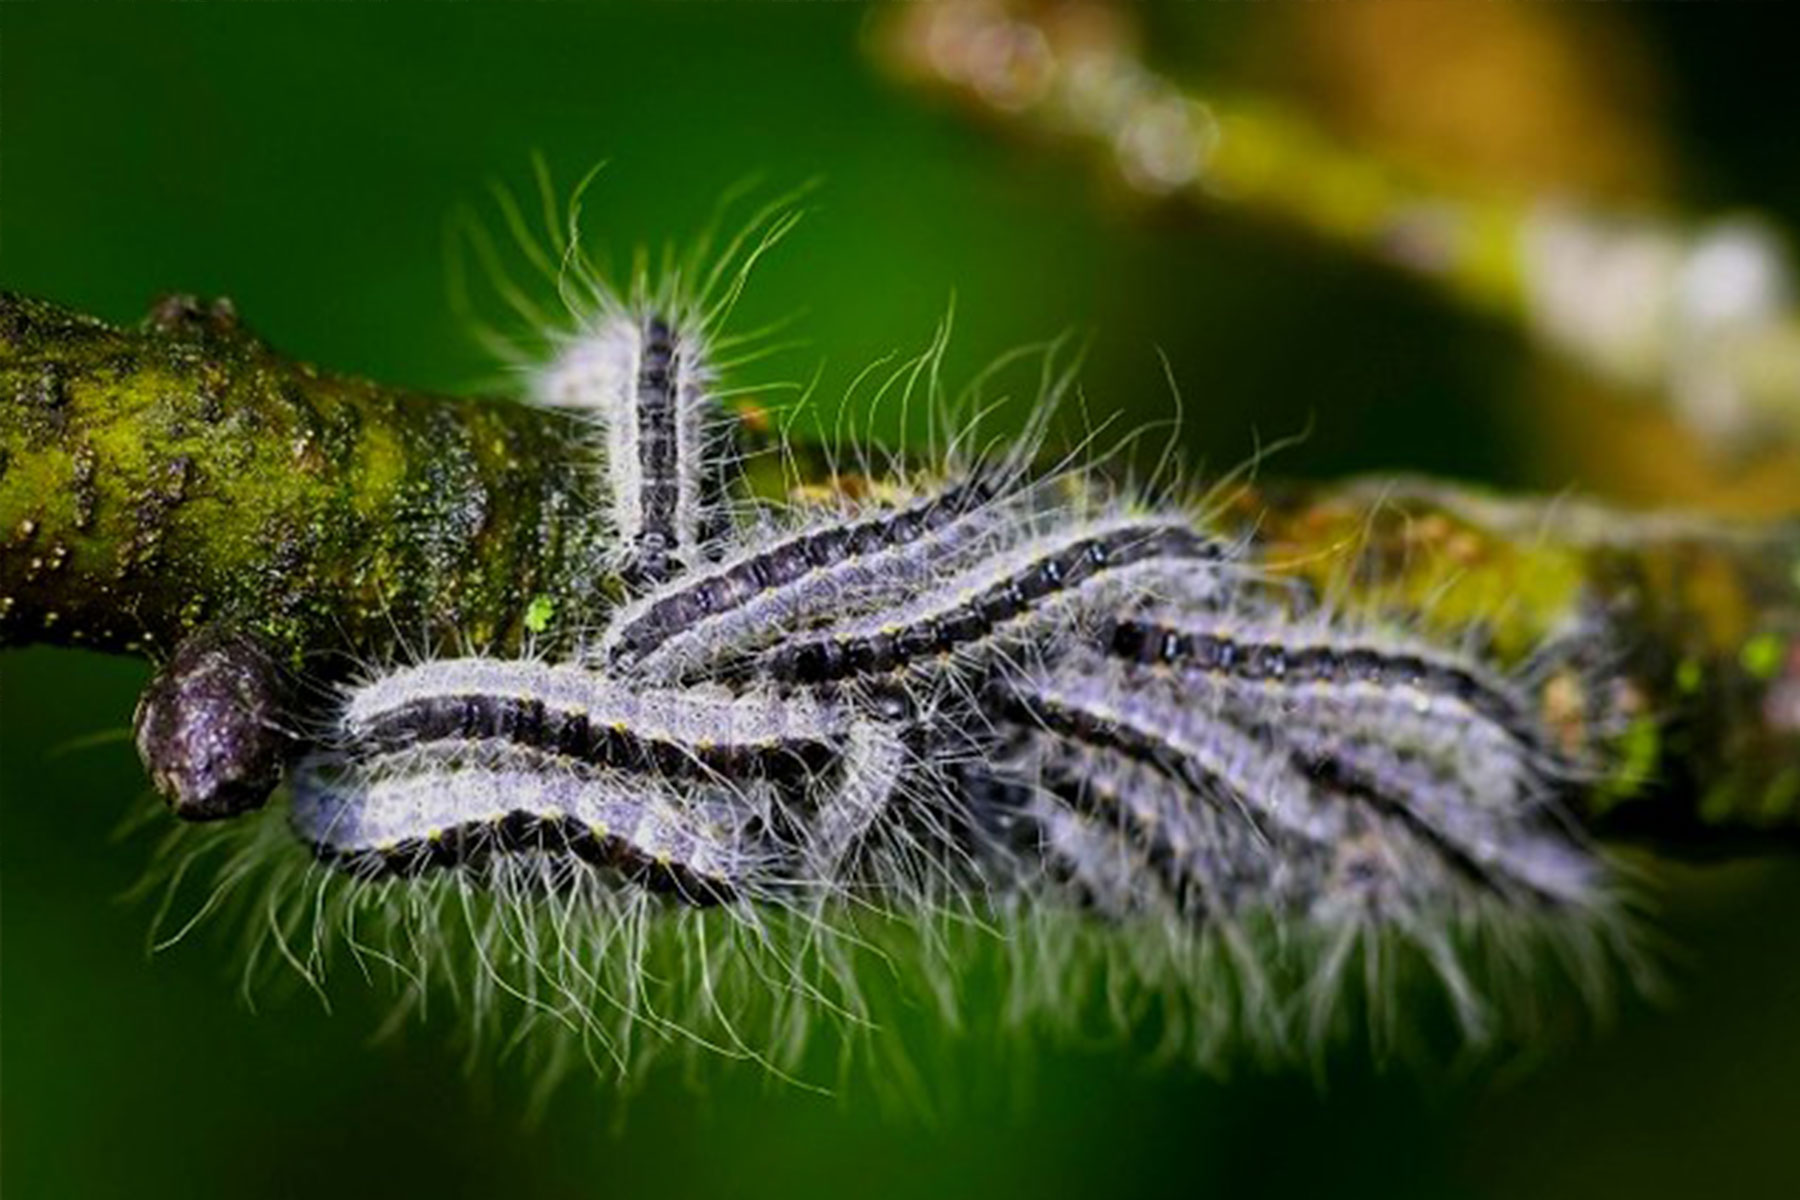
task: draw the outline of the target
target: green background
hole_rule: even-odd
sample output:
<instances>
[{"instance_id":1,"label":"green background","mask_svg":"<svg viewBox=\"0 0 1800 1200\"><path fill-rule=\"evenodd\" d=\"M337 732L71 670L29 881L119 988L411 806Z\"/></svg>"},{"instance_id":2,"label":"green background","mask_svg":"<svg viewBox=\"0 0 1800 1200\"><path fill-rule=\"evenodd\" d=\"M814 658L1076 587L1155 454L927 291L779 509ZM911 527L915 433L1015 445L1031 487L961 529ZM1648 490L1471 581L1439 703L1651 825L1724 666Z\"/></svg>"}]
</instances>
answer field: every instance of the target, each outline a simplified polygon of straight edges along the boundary
<instances>
[{"instance_id":1,"label":"green background","mask_svg":"<svg viewBox=\"0 0 1800 1200\"><path fill-rule=\"evenodd\" d=\"M1078 157L999 140L882 78L863 52L865 10L826 4L615 6L32 5L0 3L0 283L125 322L165 290L227 295L274 344L326 366L420 387L463 391L489 385L494 370L446 302L445 217L495 179L525 187L535 149L568 181L602 158L611 163L589 200L589 236L616 250L690 235L727 184L759 171L773 190L820 176L813 214L754 280L741 325L791 314L809 342L781 365L829 400L870 359L919 347L955 295L954 381L1009 348L1072 329L1089 337L1088 411L1129 425L1170 410L1159 348L1184 398L1189 461L1234 464L1263 440L1312 429L1276 466L1307 475L1401 466L1508 484L1579 484L1533 477L1515 404L1528 370L1514 336L1453 312L1410 283L1240 219L1133 212L1108 202ZM125 820L154 807L122 730L147 667L70 652L0 654L0 1190L5 1196L482 1195L1068 1195L1146 1191L1409 1195L1796 1194L1800 1088L1800 871L1790 862L1675 871L1663 898L1679 998L1669 1008L1632 1007L1613 1030L1522 1072L1379 1072L1347 1053L1312 1076L1244 1073L1225 1082L1099 1050L1043 1047L1023 1055L957 1042L936 1118L768 1086L746 1070L695 1082L662 1072L623 1108L606 1085L576 1078L528 1121L529 1080L506 1068L465 1070L443 1028L414 1026L376 1043L383 1000L340 975L329 1014L306 996L239 997L231 951L215 936L147 955L148 906L123 900L161 829L115 838ZM1696 203L1752 203L1800 226L1800 159L1781 150L1795 97L1779 94L1771 9L1682 6L1631 13L1669 82L1672 130ZM1198 5L1174 17L1222 63L1260 6Z\"/></svg>"}]
</instances>

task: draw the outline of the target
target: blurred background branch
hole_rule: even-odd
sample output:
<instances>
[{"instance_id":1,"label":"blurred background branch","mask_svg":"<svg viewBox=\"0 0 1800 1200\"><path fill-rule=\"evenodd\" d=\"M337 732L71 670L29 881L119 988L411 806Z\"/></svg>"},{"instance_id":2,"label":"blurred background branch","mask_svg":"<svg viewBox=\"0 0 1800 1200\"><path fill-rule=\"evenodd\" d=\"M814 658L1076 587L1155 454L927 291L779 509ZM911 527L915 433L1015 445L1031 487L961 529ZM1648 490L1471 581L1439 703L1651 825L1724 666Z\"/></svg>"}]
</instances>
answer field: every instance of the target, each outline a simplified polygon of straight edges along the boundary
<instances>
[{"instance_id":1,"label":"blurred background branch","mask_svg":"<svg viewBox=\"0 0 1800 1200\"><path fill-rule=\"evenodd\" d=\"M1764 477L1790 481L1800 474L1800 319L1789 242L1769 216L1747 212L1699 221L1675 214L1666 197L1668 168L1655 131L1644 123L1644 66L1622 31L1586 23L1562 6L1446 6L1413 0L1354 5L1304 5L1278 11L1240 40L1298 76L1292 92L1195 81L1192 66L1151 64L1155 35L1170 33L1168 12L1079 0L951 0L894 8L875 41L879 54L900 79L947 96L1003 132L1082 147L1093 166L1145 200L1242 214L1416 277L1447 300L1509 324L1611 392L1653 407L1630 417L1624 438L1665 449L1654 465L1611 438L1589 464L1600 472L1630 465L1653 473L1650 495L1699 492L1715 506L1730 493L1753 505L1759 492L1726 483L1760 455ZM1760 492L1774 512L1796 505L1795 487L1771 483ZM1667 456L1683 435L1706 443L1711 456ZM1544 424L1589 427L1595 418L1563 412Z\"/></svg>"}]
</instances>

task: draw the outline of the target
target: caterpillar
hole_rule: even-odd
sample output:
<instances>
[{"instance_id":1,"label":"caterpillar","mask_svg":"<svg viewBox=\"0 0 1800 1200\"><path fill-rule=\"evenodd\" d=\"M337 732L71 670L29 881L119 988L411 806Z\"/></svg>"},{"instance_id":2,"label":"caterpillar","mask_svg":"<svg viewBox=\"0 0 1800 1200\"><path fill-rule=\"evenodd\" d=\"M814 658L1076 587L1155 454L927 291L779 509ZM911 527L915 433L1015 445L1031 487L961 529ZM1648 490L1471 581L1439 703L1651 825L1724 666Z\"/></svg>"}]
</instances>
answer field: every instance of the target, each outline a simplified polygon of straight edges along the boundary
<instances>
[{"instance_id":1,"label":"caterpillar","mask_svg":"<svg viewBox=\"0 0 1800 1200\"><path fill-rule=\"evenodd\" d=\"M637 601L610 624L598 651L607 663L647 678L681 678L753 652L785 631L802 628L826 614L865 610L927 583L935 575L970 559L995 532L1000 518L984 506L995 496L995 482L977 477L939 491L913 504L851 520L819 520L800 531L756 544L710 570L696 573Z\"/></svg>"},{"instance_id":2,"label":"caterpillar","mask_svg":"<svg viewBox=\"0 0 1800 1200\"><path fill-rule=\"evenodd\" d=\"M711 392L711 372L699 349L699 334L672 325L666 315L653 311L606 316L592 332L576 340L542 373L536 392L541 401L579 413L599 425L613 528L629 556L621 574L639 586L667 580L681 564L700 561L706 540L716 532L723 495L720 480L728 473L731 455L716 445L730 430Z\"/></svg>"},{"instance_id":3,"label":"caterpillar","mask_svg":"<svg viewBox=\"0 0 1800 1200\"><path fill-rule=\"evenodd\" d=\"M480 869L499 856L571 854L589 863L618 869L625 880L705 906L748 891L775 852L762 834L769 806L755 804L746 785L678 790L620 772L584 770L578 765L504 747L435 747L335 771L317 759L299 770L293 783L292 825L323 859L356 873L410 875L429 869Z\"/></svg>"},{"instance_id":4,"label":"caterpillar","mask_svg":"<svg viewBox=\"0 0 1800 1200\"><path fill-rule=\"evenodd\" d=\"M1069 623L1084 602L1104 604L1109 597L1153 595L1158 584L1203 595L1212 587L1208 567L1224 558L1224 544L1189 526L1160 518L1119 518L1107 523L1083 524L1032 541L960 575L896 611L878 614L819 636L789 642L764 655L764 669L778 680L816 684L903 671L917 660L979 650L997 632L1011 626L1050 628Z\"/></svg>"},{"instance_id":5,"label":"caterpillar","mask_svg":"<svg viewBox=\"0 0 1800 1200\"><path fill-rule=\"evenodd\" d=\"M1382 725L1391 737L1409 737L1417 747L1462 758L1467 773L1501 782L1513 779L1520 764L1534 762L1554 768L1554 756L1546 748L1547 736L1516 687L1490 676L1480 665L1446 649L1405 642L1381 644L1340 629L1314 631L1219 615L1166 614L1154 617L1134 616L1115 623L1110 638L1112 652L1130 660L1172 667L1188 677L1228 691L1235 697L1293 718Z\"/></svg>"},{"instance_id":6,"label":"caterpillar","mask_svg":"<svg viewBox=\"0 0 1800 1200\"><path fill-rule=\"evenodd\" d=\"M1269 730L1243 727L1216 718L1185 702L1187 697L1140 671L1087 654L1077 654L1060 670L1044 678L1022 681L1006 696L1007 715L1079 742L1103 747L1161 767L1190 793L1189 804L1210 804L1233 810L1253 829L1266 835L1273 830L1319 844L1329 844L1345 835L1344 815L1308 784L1303 772L1281 752Z\"/></svg>"},{"instance_id":7,"label":"caterpillar","mask_svg":"<svg viewBox=\"0 0 1800 1200\"><path fill-rule=\"evenodd\" d=\"M309 966L327 955L321 913L360 914L354 947L378 908L398 947L437 956L450 922L476 950L474 993L514 995L630 1071L652 1043L697 1043L787 1072L802 1058L809 1011L860 1030L877 1023L862 984L902 926L927 991L953 995L966 937L988 937L1014 987L1005 1012L1021 1019L1068 1009L1077 959L1108 975L1104 993L1161 996L1177 1042L1205 1059L1240 1030L1288 1052L1316 1043L1344 1010L1335 999L1359 953L1369 962L1367 1005L1389 1003L1379 958L1411 955L1435 976L1465 1038L1491 1029L1477 946L1541 928L1592 958L1630 955L1629 922L1614 866L1558 819L1560 802L1594 764L1548 734L1528 675L1439 634L1377 634L1366 614L1290 603L1271 588L1254 537L1181 497L1116 487L1096 466L1034 472L1035 440L988 464L954 453L869 498L754 499L737 483L737 442L720 402L714 344L719 306L678 300L672 287L602 297L532 374L531 400L578 412L595 427L592 517L617 536L623 593L599 621L541 655L429 657L379 668L333 693L290 777L286 827L313 859L283 878L281 937L312 929Z\"/></svg>"},{"instance_id":8,"label":"caterpillar","mask_svg":"<svg viewBox=\"0 0 1800 1200\"><path fill-rule=\"evenodd\" d=\"M489 659L446 659L397 670L353 691L341 715L343 744L350 750L386 751L443 738L497 738L587 761L625 768L653 766L661 773L727 777L816 770L850 728L850 717L830 702L806 695L788 697L752 692L731 693L719 688L666 689L626 685L576 666Z\"/></svg>"}]
</instances>

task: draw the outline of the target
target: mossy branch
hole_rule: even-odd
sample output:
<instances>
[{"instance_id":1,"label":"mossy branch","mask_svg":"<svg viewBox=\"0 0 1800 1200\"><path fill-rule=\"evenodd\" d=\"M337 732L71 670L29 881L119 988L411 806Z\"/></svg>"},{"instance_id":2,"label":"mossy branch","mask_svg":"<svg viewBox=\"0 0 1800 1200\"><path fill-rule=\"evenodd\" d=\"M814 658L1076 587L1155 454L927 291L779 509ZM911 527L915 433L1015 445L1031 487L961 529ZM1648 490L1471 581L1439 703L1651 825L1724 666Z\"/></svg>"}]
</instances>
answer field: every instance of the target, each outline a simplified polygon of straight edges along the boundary
<instances>
[{"instance_id":1,"label":"mossy branch","mask_svg":"<svg viewBox=\"0 0 1800 1200\"><path fill-rule=\"evenodd\" d=\"M216 720L197 741L190 709L257 713L251 733L269 723L259 706L272 678L259 656L290 667L319 663L341 649L376 655L452 637L505 650L540 630L569 632L600 613L612 594L602 529L588 517L574 425L554 412L507 401L433 397L326 374L280 356L242 328L228 305L165 300L137 330L121 330L44 302L0 294L0 647L48 643L144 654L170 663L139 711L145 759L186 816L224 815L253 803L230 789L271 787L280 748L221 752ZM1579 815L1598 832L1641 834L1674 851L1800 835L1800 523L1737 525L1492 497L1450 485L1390 479L1321 486L1245 486L1227 514L1255 532L1263 561L1311 581L1320 593L1376 603L1452 629L1481 621L1501 658L1515 663L1559 637L1602 661L1547 677L1541 701L1552 727L1573 740L1606 739L1610 768L1583 793Z\"/></svg>"},{"instance_id":2,"label":"mossy branch","mask_svg":"<svg viewBox=\"0 0 1800 1200\"><path fill-rule=\"evenodd\" d=\"M165 656L192 631L223 618L242 623L286 657L333 646L375 648L455 630L477 643L515 644L536 613L591 604L602 579L599 535L581 516L571 424L552 413L514 403L426 396L325 373L279 356L240 326L228 303L204 308L183 297L161 302L139 329L123 330L40 301L0 293L0 646L46 642Z\"/></svg>"}]
</instances>

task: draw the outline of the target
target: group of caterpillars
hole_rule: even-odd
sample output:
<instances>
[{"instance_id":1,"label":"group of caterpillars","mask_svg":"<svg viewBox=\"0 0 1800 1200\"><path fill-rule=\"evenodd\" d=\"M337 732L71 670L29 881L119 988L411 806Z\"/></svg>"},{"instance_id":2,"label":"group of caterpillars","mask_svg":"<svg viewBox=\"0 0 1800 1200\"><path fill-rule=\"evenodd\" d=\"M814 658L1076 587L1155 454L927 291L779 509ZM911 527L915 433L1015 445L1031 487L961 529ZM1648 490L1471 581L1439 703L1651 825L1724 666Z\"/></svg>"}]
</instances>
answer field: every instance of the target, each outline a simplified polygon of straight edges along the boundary
<instances>
[{"instance_id":1,"label":"group of caterpillars","mask_svg":"<svg viewBox=\"0 0 1800 1200\"><path fill-rule=\"evenodd\" d=\"M777 908L825 925L859 911L1079 909L1089 921L1221 937L1252 921L1321 936L1321 969L1335 969L1362 938L1398 935L1435 970L1470 1033L1484 1018L1455 931L1483 914L1604 924L1617 905L1611 870L1561 815L1558 800L1595 768L1545 728L1533 679L1448 640L1397 632L1273 585L1248 538L1222 535L1193 506L1135 501L1086 467L1037 472L1027 450L990 460L966 452L866 499L751 500L741 485L734 427L707 359L706 321L675 307L609 301L533 376L533 401L571 413L590 433L597 520L609 523L627 596L563 658L459 656L395 665L347 689L293 780L291 823L322 859L366 880L450 873L504 887L527 875L663 893L668 907Z\"/></svg>"}]
</instances>

